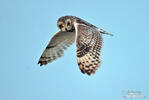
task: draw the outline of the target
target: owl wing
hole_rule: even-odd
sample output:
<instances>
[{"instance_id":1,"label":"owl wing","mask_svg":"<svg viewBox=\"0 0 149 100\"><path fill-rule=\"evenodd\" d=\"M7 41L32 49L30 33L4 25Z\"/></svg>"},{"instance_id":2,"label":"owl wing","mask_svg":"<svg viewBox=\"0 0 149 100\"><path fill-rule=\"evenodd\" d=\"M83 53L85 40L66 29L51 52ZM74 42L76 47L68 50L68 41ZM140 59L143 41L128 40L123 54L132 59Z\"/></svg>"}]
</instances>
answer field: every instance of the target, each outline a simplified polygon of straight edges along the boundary
<instances>
[{"instance_id":1,"label":"owl wing","mask_svg":"<svg viewBox=\"0 0 149 100\"><path fill-rule=\"evenodd\" d=\"M77 61L80 69L82 73L90 75L94 73L95 73L96 69L97 70L101 63L100 54L101 56L100 52L102 47L102 37L100 32L96 29L83 24L77 24L76 22L75 26L76 32L76 38L77 54Z\"/></svg>"},{"instance_id":2,"label":"owl wing","mask_svg":"<svg viewBox=\"0 0 149 100\"><path fill-rule=\"evenodd\" d=\"M73 43L75 39L75 32L64 32L60 31L56 33L52 38L42 54L39 60L38 64L40 64L40 66L45 65L48 63L53 61L62 56L65 49L67 49L67 47L69 47L72 43L73 45Z\"/></svg>"}]
</instances>

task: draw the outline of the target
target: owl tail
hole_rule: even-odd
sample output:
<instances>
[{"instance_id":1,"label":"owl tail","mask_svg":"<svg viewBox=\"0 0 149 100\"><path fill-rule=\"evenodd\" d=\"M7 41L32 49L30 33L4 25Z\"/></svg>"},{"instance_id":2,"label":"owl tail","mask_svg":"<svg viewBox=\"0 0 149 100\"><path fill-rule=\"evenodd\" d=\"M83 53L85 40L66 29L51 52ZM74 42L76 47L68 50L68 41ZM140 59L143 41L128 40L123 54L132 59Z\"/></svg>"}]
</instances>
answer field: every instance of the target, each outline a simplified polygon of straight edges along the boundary
<instances>
[{"instance_id":1,"label":"owl tail","mask_svg":"<svg viewBox=\"0 0 149 100\"><path fill-rule=\"evenodd\" d=\"M106 34L112 36L113 36L113 34L107 33L103 33L101 34Z\"/></svg>"},{"instance_id":2,"label":"owl tail","mask_svg":"<svg viewBox=\"0 0 149 100\"><path fill-rule=\"evenodd\" d=\"M98 29L100 33L105 34L112 36L114 35L107 32L102 29L98 28L100 29Z\"/></svg>"}]
</instances>

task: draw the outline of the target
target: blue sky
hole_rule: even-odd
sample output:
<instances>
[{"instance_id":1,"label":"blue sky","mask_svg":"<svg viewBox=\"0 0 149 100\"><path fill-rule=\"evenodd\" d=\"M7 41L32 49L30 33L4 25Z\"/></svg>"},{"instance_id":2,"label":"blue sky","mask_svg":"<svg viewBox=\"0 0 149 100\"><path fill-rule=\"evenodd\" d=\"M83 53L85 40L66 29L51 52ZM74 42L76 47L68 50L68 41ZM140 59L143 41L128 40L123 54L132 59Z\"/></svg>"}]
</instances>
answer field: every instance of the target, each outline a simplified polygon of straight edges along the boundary
<instances>
[{"instance_id":1,"label":"blue sky","mask_svg":"<svg viewBox=\"0 0 149 100\"><path fill-rule=\"evenodd\" d=\"M0 59L1 63L0 68L0 100L111 100L124 100L122 91L141 91L148 99L149 95L149 60L149 46L149 29L148 31L149 23L149 8L147 0L89 0L43 0L0 0L0 35L1 55ZM107 35L103 35L104 41L104 45L102 51L102 60L103 62L100 68L95 75L88 76L81 73L78 67L76 59L76 49L74 44L67 50L62 58L51 63L44 67L40 67L37 63L43 51L50 39L58 30L56 23L58 18L65 15L72 15L77 16L93 24L102 28L110 33L114 34L113 38Z\"/></svg>"}]
</instances>

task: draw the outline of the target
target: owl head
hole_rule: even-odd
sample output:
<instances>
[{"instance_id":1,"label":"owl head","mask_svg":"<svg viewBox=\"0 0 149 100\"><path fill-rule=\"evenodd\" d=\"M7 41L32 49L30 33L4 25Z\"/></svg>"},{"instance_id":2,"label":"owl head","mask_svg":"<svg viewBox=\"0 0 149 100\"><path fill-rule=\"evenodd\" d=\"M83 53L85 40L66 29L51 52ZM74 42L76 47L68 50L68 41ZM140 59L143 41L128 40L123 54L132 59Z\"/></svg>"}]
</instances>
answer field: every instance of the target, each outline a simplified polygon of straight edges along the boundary
<instances>
[{"instance_id":1,"label":"owl head","mask_svg":"<svg viewBox=\"0 0 149 100\"><path fill-rule=\"evenodd\" d=\"M62 16L64 17L59 18L57 22L57 24L58 28L62 31L73 31L74 29L74 25L73 21L74 23L73 16Z\"/></svg>"}]
</instances>

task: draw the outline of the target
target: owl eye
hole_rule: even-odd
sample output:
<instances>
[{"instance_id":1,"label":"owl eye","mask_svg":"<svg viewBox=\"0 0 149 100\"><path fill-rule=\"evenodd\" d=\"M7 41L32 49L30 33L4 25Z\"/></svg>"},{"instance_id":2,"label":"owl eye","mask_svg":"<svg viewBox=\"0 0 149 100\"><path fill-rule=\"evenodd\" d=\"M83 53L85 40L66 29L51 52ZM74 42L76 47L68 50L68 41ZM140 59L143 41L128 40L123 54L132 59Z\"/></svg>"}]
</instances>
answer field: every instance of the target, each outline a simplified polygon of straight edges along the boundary
<instances>
[{"instance_id":1,"label":"owl eye","mask_svg":"<svg viewBox=\"0 0 149 100\"><path fill-rule=\"evenodd\" d=\"M60 24L59 27L60 29L63 28L63 24Z\"/></svg>"}]
</instances>

